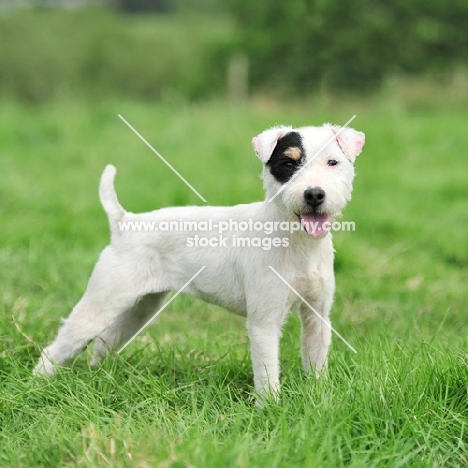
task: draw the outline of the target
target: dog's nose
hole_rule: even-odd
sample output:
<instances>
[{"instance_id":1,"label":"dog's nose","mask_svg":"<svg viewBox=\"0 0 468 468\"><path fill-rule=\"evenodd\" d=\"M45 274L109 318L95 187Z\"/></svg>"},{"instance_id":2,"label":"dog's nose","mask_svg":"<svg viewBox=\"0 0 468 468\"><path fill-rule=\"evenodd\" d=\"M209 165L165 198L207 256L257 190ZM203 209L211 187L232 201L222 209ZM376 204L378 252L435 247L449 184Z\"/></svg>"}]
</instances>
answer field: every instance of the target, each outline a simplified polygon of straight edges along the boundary
<instances>
[{"instance_id":1,"label":"dog's nose","mask_svg":"<svg viewBox=\"0 0 468 468\"><path fill-rule=\"evenodd\" d=\"M322 204L324 204L323 203L325 199L325 192L322 188L318 187L309 188L304 191L304 198L307 204L312 207L316 208Z\"/></svg>"}]
</instances>

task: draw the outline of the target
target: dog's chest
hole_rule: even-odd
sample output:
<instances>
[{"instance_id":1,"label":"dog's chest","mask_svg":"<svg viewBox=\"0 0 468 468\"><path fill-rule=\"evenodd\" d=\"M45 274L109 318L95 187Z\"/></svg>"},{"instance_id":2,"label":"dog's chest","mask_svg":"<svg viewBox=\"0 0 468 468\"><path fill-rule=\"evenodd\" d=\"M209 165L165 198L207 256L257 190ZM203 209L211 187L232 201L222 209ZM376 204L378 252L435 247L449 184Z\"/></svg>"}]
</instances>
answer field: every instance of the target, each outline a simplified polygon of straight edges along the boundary
<instances>
[{"instance_id":1,"label":"dog's chest","mask_svg":"<svg viewBox=\"0 0 468 468\"><path fill-rule=\"evenodd\" d=\"M320 297L324 287L325 281L324 275L322 273L319 269L310 269L306 275L296 277L291 284L295 291L296 291L308 301L315 301ZM287 300L293 302L298 299L297 294L291 289Z\"/></svg>"},{"instance_id":2,"label":"dog's chest","mask_svg":"<svg viewBox=\"0 0 468 468\"><path fill-rule=\"evenodd\" d=\"M302 256L296 254L296 261L289 264L295 264L295 271L289 272L291 281L291 286L296 291L291 290L288 295L288 301L292 303L298 299L296 292L300 294L305 300L313 302L319 300L328 284L333 283L333 251L331 243L323 243L321 248Z\"/></svg>"}]
</instances>

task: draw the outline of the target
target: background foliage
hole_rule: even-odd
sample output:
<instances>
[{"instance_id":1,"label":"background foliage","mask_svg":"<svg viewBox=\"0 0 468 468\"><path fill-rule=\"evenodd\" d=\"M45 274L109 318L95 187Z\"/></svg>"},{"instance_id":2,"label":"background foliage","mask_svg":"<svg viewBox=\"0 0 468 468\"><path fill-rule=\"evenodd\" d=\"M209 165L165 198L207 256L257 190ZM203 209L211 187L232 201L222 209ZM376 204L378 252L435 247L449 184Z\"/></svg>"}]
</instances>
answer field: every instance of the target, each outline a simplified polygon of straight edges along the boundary
<instances>
[{"instance_id":1,"label":"background foliage","mask_svg":"<svg viewBox=\"0 0 468 468\"><path fill-rule=\"evenodd\" d=\"M28 102L44 102L54 99L82 99L93 100L119 96L143 100L178 99L191 99L214 96L225 82L225 71L217 71L213 51L232 39L232 24L224 17L215 22L203 16L183 15L125 15L114 11L97 8L83 8L76 10L50 9L17 11L0 17L0 87L0 97Z\"/></svg>"},{"instance_id":2,"label":"background foliage","mask_svg":"<svg viewBox=\"0 0 468 468\"><path fill-rule=\"evenodd\" d=\"M230 0L226 4L217 0L189 2L185 0L161 1L116 0L106 3L107 7L83 7L75 10L43 8L4 10L0 17L0 97L36 102L65 97L92 99L119 96L155 101L176 95L180 99L193 100L223 95L225 91L227 63L234 54L245 54L249 60L251 90L291 96L309 95L323 90L364 92L375 91L390 77L406 75L429 75L438 80L449 80L455 71L466 69L468 61L468 2L456 0L449 3L417 0L406 2L399 0L355 0L348 2L337 0L257 0L253 2Z\"/></svg>"},{"instance_id":3,"label":"background foliage","mask_svg":"<svg viewBox=\"0 0 468 468\"><path fill-rule=\"evenodd\" d=\"M260 87L267 83L276 86L288 86L290 90L303 91L323 85L335 89L349 89L363 91L376 88L388 74L433 72L439 74L452 71L457 66L466 66L468 59L468 1L458 0L449 3L443 2L419 0L354 0L350 1L330 0L258 0L254 2L231 0L232 9L243 33L243 45L251 57L253 82Z\"/></svg>"}]
</instances>

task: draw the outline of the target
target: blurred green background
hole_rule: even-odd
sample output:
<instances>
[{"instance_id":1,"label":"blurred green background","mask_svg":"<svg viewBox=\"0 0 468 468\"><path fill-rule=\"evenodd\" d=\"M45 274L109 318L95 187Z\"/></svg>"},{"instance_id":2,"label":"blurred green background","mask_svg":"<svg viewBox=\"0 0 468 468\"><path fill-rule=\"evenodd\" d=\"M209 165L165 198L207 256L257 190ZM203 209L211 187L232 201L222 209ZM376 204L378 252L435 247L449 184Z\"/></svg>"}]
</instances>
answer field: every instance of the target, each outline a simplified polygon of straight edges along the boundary
<instances>
[{"instance_id":1,"label":"blurred green background","mask_svg":"<svg viewBox=\"0 0 468 468\"><path fill-rule=\"evenodd\" d=\"M468 2L461 0L445 2L414 0L354 0L346 3L336 0L252 0L110 0L106 1L64 0L1 0L0 8L0 98L36 103L65 98L97 100L116 96L155 102L166 99L198 100L229 95L233 100L260 93L285 99L310 97L324 91L334 95L352 92L367 95L406 79L423 78L443 87L463 87L466 101L466 69L468 62Z\"/></svg>"}]
</instances>

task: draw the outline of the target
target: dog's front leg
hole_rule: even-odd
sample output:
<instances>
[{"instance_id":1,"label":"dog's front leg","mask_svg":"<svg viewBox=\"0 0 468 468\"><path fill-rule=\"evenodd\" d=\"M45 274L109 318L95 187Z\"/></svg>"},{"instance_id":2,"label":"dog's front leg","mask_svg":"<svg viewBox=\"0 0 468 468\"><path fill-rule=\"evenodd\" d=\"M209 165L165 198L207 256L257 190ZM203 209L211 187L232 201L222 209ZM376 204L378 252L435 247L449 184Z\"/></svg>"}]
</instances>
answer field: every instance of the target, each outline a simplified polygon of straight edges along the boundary
<instances>
[{"instance_id":1,"label":"dog's front leg","mask_svg":"<svg viewBox=\"0 0 468 468\"><path fill-rule=\"evenodd\" d=\"M313 310L303 303L300 307L300 316L302 324L302 341L301 352L303 365L306 372L315 371L317 378L320 377L321 373L326 369L328 353L331 342L331 337L332 331L329 316L330 304L326 304L322 301L312 302Z\"/></svg>"},{"instance_id":2,"label":"dog's front leg","mask_svg":"<svg viewBox=\"0 0 468 468\"><path fill-rule=\"evenodd\" d=\"M260 399L266 398L271 396L277 400L280 387L279 380L279 349L280 325L273 321L258 321L254 319L247 319L247 327L250 344L253 367L255 389Z\"/></svg>"}]
</instances>

